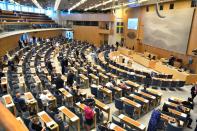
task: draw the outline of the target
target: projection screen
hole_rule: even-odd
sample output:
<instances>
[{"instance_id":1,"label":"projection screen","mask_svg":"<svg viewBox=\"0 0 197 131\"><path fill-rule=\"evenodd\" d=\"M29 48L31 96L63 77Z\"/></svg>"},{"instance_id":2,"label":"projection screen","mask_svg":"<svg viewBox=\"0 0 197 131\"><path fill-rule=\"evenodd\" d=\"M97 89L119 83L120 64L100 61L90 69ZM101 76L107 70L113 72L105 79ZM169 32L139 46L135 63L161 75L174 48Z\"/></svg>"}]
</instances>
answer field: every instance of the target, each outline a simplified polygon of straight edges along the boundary
<instances>
[{"instance_id":1,"label":"projection screen","mask_svg":"<svg viewBox=\"0 0 197 131\"><path fill-rule=\"evenodd\" d=\"M156 14L156 10L155 12L148 12L144 14L143 21L144 25L143 28L144 32L144 36L143 43L152 46L164 49L183 54L186 54L190 30L192 22L192 18L194 11L194 9L190 8L186 9L178 9L174 10L160 11L160 13L166 18L161 18Z\"/></svg>"}]
</instances>

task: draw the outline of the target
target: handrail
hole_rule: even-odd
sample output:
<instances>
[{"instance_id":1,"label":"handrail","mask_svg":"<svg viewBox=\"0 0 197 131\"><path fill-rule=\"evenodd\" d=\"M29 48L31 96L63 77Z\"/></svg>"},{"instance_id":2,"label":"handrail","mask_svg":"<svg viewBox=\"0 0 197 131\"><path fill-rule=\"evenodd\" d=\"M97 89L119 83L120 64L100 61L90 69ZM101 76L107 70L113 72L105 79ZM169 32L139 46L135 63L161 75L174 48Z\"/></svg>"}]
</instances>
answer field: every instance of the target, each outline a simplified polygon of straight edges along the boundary
<instances>
[{"instance_id":1,"label":"handrail","mask_svg":"<svg viewBox=\"0 0 197 131\"><path fill-rule=\"evenodd\" d=\"M0 125L4 127L3 128L7 131L27 131L27 129L23 127L10 111L5 107L4 106L0 101L0 117L1 115L0 120Z\"/></svg>"}]
</instances>

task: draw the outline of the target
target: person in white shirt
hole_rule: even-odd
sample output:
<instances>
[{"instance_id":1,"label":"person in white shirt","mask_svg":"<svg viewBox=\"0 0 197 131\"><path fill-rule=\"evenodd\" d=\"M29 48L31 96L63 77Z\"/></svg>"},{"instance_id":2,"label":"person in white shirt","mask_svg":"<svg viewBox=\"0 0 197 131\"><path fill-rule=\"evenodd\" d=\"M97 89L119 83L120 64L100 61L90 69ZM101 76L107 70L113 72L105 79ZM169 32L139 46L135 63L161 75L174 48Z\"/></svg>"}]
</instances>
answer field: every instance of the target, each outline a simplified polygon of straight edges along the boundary
<instances>
[{"instance_id":1,"label":"person in white shirt","mask_svg":"<svg viewBox=\"0 0 197 131\"><path fill-rule=\"evenodd\" d=\"M46 109L49 104L49 99L47 95L47 93L48 92L44 91L43 92L40 96L40 98L41 100L45 110L46 110Z\"/></svg>"},{"instance_id":2,"label":"person in white shirt","mask_svg":"<svg viewBox=\"0 0 197 131\"><path fill-rule=\"evenodd\" d=\"M111 83L113 82L110 82L110 81L106 83L106 87L109 88L113 88L115 86Z\"/></svg>"}]
</instances>

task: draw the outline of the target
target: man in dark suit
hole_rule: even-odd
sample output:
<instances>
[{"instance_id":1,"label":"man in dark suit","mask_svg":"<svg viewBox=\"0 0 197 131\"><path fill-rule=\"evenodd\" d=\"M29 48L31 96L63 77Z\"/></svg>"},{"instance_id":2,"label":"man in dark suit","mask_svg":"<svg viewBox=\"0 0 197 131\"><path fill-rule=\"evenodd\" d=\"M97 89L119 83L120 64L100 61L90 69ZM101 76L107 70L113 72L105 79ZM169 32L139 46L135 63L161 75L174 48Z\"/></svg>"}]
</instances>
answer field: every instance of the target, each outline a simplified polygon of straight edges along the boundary
<instances>
[{"instance_id":1,"label":"man in dark suit","mask_svg":"<svg viewBox=\"0 0 197 131\"><path fill-rule=\"evenodd\" d=\"M62 73L63 74L67 73L68 61L68 60L69 59L65 58L61 61Z\"/></svg>"},{"instance_id":2,"label":"man in dark suit","mask_svg":"<svg viewBox=\"0 0 197 131\"><path fill-rule=\"evenodd\" d=\"M74 78L75 76L73 72L71 71L70 70L67 76L67 84L69 87L73 87L72 86L74 82Z\"/></svg>"},{"instance_id":3,"label":"man in dark suit","mask_svg":"<svg viewBox=\"0 0 197 131\"><path fill-rule=\"evenodd\" d=\"M61 78L61 75L59 73L56 80L55 79L55 84L57 89L64 88L64 82Z\"/></svg>"},{"instance_id":4,"label":"man in dark suit","mask_svg":"<svg viewBox=\"0 0 197 131\"><path fill-rule=\"evenodd\" d=\"M191 95L192 101L193 101L197 94L197 82L191 89Z\"/></svg>"},{"instance_id":5,"label":"man in dark suit","mask_svg":"<svg viewBox=\"0 0 197 131\"><path fill-rule=\"evenodd\" d=\"M169 63L168 64L172 66L174 66L174 63L176 59L172 54L169 59Z\"/></svg>"},{"instance_id":6,"label":"man in dark suit","mask_svg":"<svg viewBox=\"0 0 197 131\"><path fill-rule=\"evenodd\" d=\"M46 65L50 72L51 72L53 68L50 60L49 59L46 61Z\"/></svg>"}]
</instances>

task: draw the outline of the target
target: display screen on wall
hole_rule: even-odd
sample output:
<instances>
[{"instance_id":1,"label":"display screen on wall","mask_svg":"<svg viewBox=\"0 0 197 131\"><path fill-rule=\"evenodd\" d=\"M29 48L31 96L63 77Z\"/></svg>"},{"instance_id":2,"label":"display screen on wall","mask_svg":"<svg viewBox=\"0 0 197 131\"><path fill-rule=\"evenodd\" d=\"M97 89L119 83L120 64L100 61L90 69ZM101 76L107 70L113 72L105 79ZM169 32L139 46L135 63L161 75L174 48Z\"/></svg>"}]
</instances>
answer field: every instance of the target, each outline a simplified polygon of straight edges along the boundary
<instances>
[{"instance_id":1,"label":"display screen on wall","mask_svg":"<svg viewBox=\"0 0 197 131\"><path fill-rule=\"evenodd\" d=\"M128 21L128 29L130 29L137 30L138 26L138 18L129 18Z\"/></svg>"},{"instance_id":2,"label":"display screen on wall","mask_svg":"<svg viewBox=\"0 0 197 131\"><path fill-rule=\"evenodd\" d=\"M73 39L73 31L66 31L66 35L65 33L66 37L66 38L71 39Z\"/></svg>"}]
</instances>

